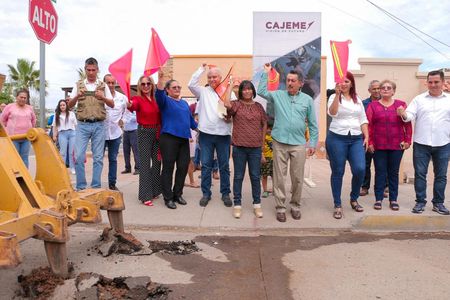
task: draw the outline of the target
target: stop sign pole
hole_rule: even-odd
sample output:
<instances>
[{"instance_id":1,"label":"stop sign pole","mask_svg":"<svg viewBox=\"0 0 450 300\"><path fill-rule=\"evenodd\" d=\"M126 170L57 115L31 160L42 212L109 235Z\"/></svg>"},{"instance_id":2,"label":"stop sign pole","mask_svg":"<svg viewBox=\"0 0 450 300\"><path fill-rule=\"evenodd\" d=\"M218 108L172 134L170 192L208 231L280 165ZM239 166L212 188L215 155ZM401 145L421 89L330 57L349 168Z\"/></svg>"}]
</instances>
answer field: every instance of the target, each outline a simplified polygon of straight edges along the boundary
<instances>
[{"instance_id":1,"label":"stop sign pole","mask_svg":"<svg viewBox=\"0 0 450 300\"><path fill-rule=\"evenodd\" d=\"M41 128L45 128L45 111L46 113L45 104L45 43L50 44L57 35L57 28L58 16L50 0L29 0L29 21L37 37L40 41L40 74L39 78L40 82L40 100L39 104L40 108L40 112L39 119Z\"/></svg>"}]
</instances>

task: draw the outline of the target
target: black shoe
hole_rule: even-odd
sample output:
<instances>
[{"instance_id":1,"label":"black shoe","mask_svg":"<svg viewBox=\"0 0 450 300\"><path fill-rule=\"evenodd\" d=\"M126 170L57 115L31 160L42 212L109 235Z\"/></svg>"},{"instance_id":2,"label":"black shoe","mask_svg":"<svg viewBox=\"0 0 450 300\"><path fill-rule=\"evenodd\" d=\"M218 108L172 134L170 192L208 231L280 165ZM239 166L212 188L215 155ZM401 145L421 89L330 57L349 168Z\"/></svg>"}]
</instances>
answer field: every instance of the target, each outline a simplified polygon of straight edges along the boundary
<instances>
[{"instance_id":1,"label":"black shoe","mask_svg":"<svg viewBox=\"0 0 450 300\"><path fill-rule=\"evenodd\" d=\"M420 202L416 202L416 203L413 209L412 208L412 213L421 214L425 209L426 203Z\"/></svg>"},{"instance_id":2,"label":"black shoe","mask_svg":"<svg viewBox=\"0 0 450 300\"><path fill-rule=\"evenodd\" d=\"M140 171L139 173L139 170L135 170L133 173L133 175L139 175Z\"/></svg>"},{"instance_id":3,"label":"black shoe","mask_svg":"<svg viewBox=\"0 0 450 300\"><path fill-rule=\"evenodd\" d=\"M445 207L443 203L435 203L434 205L433 203L433 208L432 210L440 214L444 215L448 215L450 214L449 210Z\"/></svg>"},{"instance_id":4,"label":"black shoe","mask_svg":"<svg viewBox=\"0 0 450 300\"><path fill-rule=\"evenodd\" d=\"M199 203L201 207L206 207L211 198L209 197L207 197L203 196L200 200L201 201Z\"/></svg>"},{"instance_id":5,"label":"black shoe","mask_svg":"<svg viewBox=\"0 0 450 300\"><path fill-rule=\"evenodd\" d=\"M131 173L131 170L124 169L126 170L121 171L121 174L126 174Z\"/></svg>"},{"instance_id":6,"label":"black shoe","mask_svg":"<svg viewBox=\"0 0 450 300\"><path fill-rule=\"evenodd\" d=\"M175 202L181 205L186 205L187 203L183 197L181 196L177 198L174 198L174 202Z\"/></svg>"},{"instance_id":7,"label":"black shoe","mask_svg":"<svg viewBox=\"0 0 450 300\"><path fill-rule=\"evenodd\" d=\"M170 201L165 201L165 205L169 208L172 209L176 209L177 207L174 201L172 200L168 200Z\"/></svg>"},{"instance_id":8,"label":"black shoe","mask_svg":"<svg viewBox=\"0 0 450 300\"><path fill-rule=\"evenodd\" d=\"M112 190L120 191L119 190L115 185L114 185L109 185L109 189Z\"/></svg>"},{"instance_id":9,"label":"black shoe","mask_svg":"<svg viewBox=\"0 0 450 300\"><path fill-rule=\"evenodd\" d=\"M222 198L221 198L223 202L226 207L230 207L232 206L232 202L229 195L227 194L222 195Z\"/></svg>"}]
</instances>

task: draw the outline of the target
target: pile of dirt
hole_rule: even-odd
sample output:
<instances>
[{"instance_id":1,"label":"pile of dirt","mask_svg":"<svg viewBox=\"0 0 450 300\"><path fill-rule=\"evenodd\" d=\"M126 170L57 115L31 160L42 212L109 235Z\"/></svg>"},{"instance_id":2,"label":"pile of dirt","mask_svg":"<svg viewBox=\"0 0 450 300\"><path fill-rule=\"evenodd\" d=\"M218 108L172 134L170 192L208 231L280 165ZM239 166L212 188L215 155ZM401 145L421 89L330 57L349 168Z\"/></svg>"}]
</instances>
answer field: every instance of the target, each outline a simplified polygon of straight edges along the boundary
<instances>
[{"instance_id":1,"label":"pile of dirt","mask_svg":"<svg viewBox=\"0 0 450 300\"><path fill-rule=\"evenodd\" d=\"M161 252L164 253L176 255L185 255L200 251L200 250L194 241L190 240L191 241L174 241L170 242L164 241L160 241L146 241L149 243L149 247L153 253Z\"/></svg>"},{"instance_id":2,"label":"pile of dirt","mask_svg":"<svg viewBox=\"0 0 450 300\"><path fill-rule=\"evenodd\" d=\"M22 299L27 298L40 300L49 299L59 299L54 292L58 288L59 293L63 288L71 294L61 293L65 295L70 295L71 299L88 300L132 299L139 300L166 300L171 291L168 287L151 281L150 277L146 276L136 277L118 277L111 279L96 273L81 273L73 279L69 279L66 281L61 277L55 275L51 272L50 267L34 269L29 275L17 277L22 289L15 294Z\"/></svg>"},{"instance_id":3,"label":"pile of dirt","mask_svg":"<svg viewBox=\"0 0 450 300\"><path fill-rule=\"evenodd\" d=\"M143 249L143 244L138 240L130 233L118 233L110 228L105 228L100 238L99 244L97 244L93 249L100 254L105 257L109 256L114 253L123 254L132 254L139 251Z\"/></svg>"},{"instance_id":4,"label":"pile of dirt","mask_svg":"<svg viewBox=\"0 0 450 300\"><path fill-rule=\"evenodd\" d=\"M82 273L77 276L75 282L77 290L75 297L77 299L101 300L118 299L125 299L148 300L152 299L159 300L164 300L168 298L168 294L172 291L169 288L151 281L150 277L145 276L137 277L116 277L111 279L95 273Z\"/></svg>"},{"instance_id":5,"label":"pile of dirt","mask_svg":"<svg viewBox=\"0 0 450 300\"><path fill-rule=\"evenodd\" d=\"M64 279L60 276L54 274L49 267L42 267L33 270L29 275L19 275L18 279L21 289L17 294L22 297L40 300L47 299L51 296L58 285L64 285Z\"/></svg>"},{"instance_id":6,"label":"pile of dirt","mask_svg":"<svg viewBox=\"0 0 450 300\"><path fill-rule=\"evenodd\" d=\"M142 243L129 233L117 233L110 228L105 228L101 236L98 244L91 249L88 249L88 252L92 251L98 253L104 257L110 256L115 253L137 256L142 255L149 255L160 252L175 255L186 255L200 250L194 241L173 241L169 242L156 240L157 241L146 241L149 243L149 247L144 247Z\"/></svg>"}]
</instances>

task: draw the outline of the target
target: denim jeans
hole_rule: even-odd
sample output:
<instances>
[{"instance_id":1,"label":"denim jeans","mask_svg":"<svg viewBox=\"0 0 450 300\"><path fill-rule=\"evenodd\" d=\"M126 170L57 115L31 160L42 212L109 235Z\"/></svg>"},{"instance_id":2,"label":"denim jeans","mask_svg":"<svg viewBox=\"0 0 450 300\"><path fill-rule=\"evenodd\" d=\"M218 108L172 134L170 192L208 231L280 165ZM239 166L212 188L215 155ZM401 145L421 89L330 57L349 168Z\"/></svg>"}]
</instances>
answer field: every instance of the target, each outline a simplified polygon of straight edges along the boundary
<instances>
[{"instance_id":1,"label":"denim jeans","mask_svg":"<svg viewBox=\"0 0 450 300\"><path fill-rule=\"evenodd\" d=\"M73 157L75 142L75 130L64 130L58 132L58 142L60 146L60 153L63 159L63 163L69 162L69 166L70 168L74 168L74 162Z\"/></svg>"},{"instance_id":2,"label":"denim jeans","mask_svg":"<svg viewBox=\"0 0 450 300\"><path fill-rule=\"evenodd\" d=\"M261 158L262 153L261 151L261 147L247 147L233 146L233 150L232 154L234 167L233 190L234 198L234 206L241 206L242 192L242 184L245 174L245 170L247 162L248 164L249 173L251 182L252 192L253 204L259 204L261 201L260 197L261 195L260 176Z\"/></svg>"},{"instance_id":3,"label":"denim jeans","mask_svg":"<svg viewBox=\"0 0 450 300\"><path fill-rule=\"evenodd\" d=\"M26 139L21 139L23 140L17 140L13 141L13 143L17 150L24 163L27 168L29 167L29 158L28 160L30 150L30 146L31 146L30 142Z\"/></svg>"},{"instance_id":4,"label":"denim jeans","mask_svg":"<svg viewBox=\"0 0 450 300\"><path fill-rule=\"evenodd\" d=\"M352 176L350 199L351 201L355 201L358 199L361 186L363 182L365 174L365 151L363 145L363 139L362 135L353 136L351 135L339 135L329 131L326 140L326 149L330 162L332 172L331 175L331 185L334 202L335 207L341 207L341 195L342 185L346 162L348 160L351 168Z\"/></svg>"},{"instance_id":5,"label":"denim jeans","mask_svg":"<svg viewBox=\"0 0 450 300\"><path fill-rule=\"evenodd\" d=\"M197 144L196 143L195 150L195 154L193 160L194 166L197 167L201 165L200 153L201 155L200 146ZM213 172L217 172L218 170L218 160L216 159L214 159L213 164Z\"/></svg>"},{"instance_id":6,"label":"denim jeans","mask_svg":"<svg viewBox=\"0 0 450 300\"><path fill-rule=\"evenodd\" d=\"M93 170L91 186L93 188L101 188L101 176L103 165L103 158L105 139L105 130L103 121L91 123L79 122L76 129L75 148L75 154L76 160L75 164L76 176L76 189L81 190L86 189L87 185L85 170L85 162L87 147L90 139L91 141L91 146L93 161Z\"/></svg>"},{"instance_id":7,"label":"denim jeans","mask_svg":"<svg viewBox=\"0 0 450 300\"><path fill-rule=\"evenodd\" d=\"M117 177L117 158L121 141L121 137L119 137L119 138L111 140L105 140L105 144L104 149L108 148L108 160L109 164L108 171L108 184L111 185L116 185Z\"/></svg>"},{"instance_id":8,"label":"denim jeans","mask_svg":"<svg viewBox=\"0 0 450 300\"><path fill-rule=\"evenodd\" d=\"M375 189L374 187L375 197L376 201L382 201L384 197L384 191L386 184L387 179L389 190L389 201L397 201L398 194L399 174L399 170L402 157L403 153L403 150L376 150L373 157L374 158L375 172Z\"/></svg>"},{"instance_id":9,"label":"denim jeans","mask_svg":"<svg viewBox=\"0 0 450 300\"><path fill-rule=\"evenodd\" d=\"M427 182L426 178L430 160L433 160L434 179L433 188L433 194L432 203L443 203L445 198L445 190L447 182L447 173L450 151L450 143L446 145L438 147L434 147L420 144L413 142L413 163L415 171L415 178L414 185L416 196L416 202L426 203L426 194Z\"/></svg>"},{"instance_id":10,"label":"denim jeans","mask_svg":"<svg viewBox=\"0 0 450 300\"><path fill-rule=\"evenodd\" d=\"M204 197L211 197L211 173L213 169L214 151L217 152L220 176L220 193L223 195L230 195L230 173L229 166L230 148L231 136L227 135L223 136L219 135L211 135L206 133L200 132L199 137L199 143L201 150L201 155L200 153L202 167L201 168L201 189Z\"/></svg>"},{"instance_id":11,"label":"denim jeans","mask_svg":"<svg viewBox=\"0 0 450 300\"><path fill-rule=\"evenodd\" d=\"M373 158L373 153L367 151L365 154L365 175L364 180L362 186L362 188L366 188L368 190L370 189L371 177L371 166Z\"/></svg>"},{"instance_id":12,"label":"denim jeans","mask_svg":"<svg viewBox=\"0 0 450 300\"><path fill-rule=\"evenodd\" d=\"M131 171L131 162L130 158L132 149L135 165L134 170L139 170L140 162L138 150L137 133L137 128L136 130L128 131L124 131L123 136L123 149L125 164L125 170Z\"/></svg>"}]
</instances>

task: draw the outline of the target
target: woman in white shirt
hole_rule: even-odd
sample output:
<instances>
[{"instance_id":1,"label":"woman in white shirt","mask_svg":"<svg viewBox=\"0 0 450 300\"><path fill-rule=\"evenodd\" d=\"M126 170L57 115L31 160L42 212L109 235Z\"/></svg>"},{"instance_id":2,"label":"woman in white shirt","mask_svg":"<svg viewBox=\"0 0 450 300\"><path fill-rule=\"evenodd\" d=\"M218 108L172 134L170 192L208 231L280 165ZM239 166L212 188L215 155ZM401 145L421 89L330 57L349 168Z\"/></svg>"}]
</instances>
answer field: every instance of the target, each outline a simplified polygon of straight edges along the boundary
<instances>
[{"instance_id":1,"label":"woman in white shirt","mask_svg":"<svg viewBox=\"0 0 450 300\"><path fill-rule=\"evenodd\" d=\"M353 74L348 72L344 82L336 84L336 94L330 96L328 103L328 113L332 118L326 141L326 148L332 170L331 179L331 185L335 210L333 215L337 220L342 218L341 196L342 184L347 159L350 164L352 175L350 202L352 209L358 212L362 212L363 208L358 202L359 192L365 176L365 147L367 150L368 138L368 123L363 105L361 99L357 96Z\"/></svg>"},{"instance_id":2,"label":"woman in white shirt","mask_svg":"<svg viewBox=\"0 0 450 300\"><path fill-rule=\"evenodd\" d=\"M74 159L71 157L74 151L75 141L75 128L77 124L76 116L73 112L69 110L67 104L65 100L60 100L56 108L52 126L53 126L53 139L55 143L57 139L60 147L60 153L65 163L67 160L67 155L69 155L69 166L72 174L75 174L74 163Z\"/></svg>"}]
</instances>

